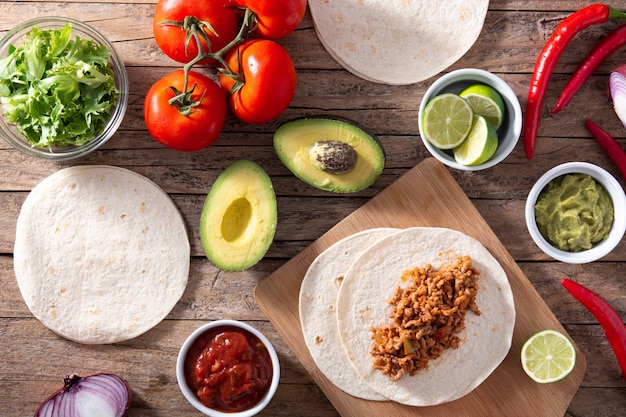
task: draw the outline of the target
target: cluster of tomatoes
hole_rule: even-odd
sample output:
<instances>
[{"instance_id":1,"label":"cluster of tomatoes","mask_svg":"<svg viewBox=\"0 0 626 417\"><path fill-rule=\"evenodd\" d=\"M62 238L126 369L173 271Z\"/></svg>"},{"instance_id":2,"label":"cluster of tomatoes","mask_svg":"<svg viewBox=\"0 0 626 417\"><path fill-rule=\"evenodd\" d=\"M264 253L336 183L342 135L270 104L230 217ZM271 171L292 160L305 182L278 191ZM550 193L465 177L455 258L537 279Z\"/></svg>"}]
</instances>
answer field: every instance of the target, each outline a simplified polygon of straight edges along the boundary
<instances>
[{"instance_id":1,"label":"cluster of tomatoes","mask_svg":"<svg viewBox=\"0 0 626 417\"><path fill-rule=\"evenodd\" d=\"M217 139L223 128L229 108L239 120L252 124L266 123L278 117L289 105L294 95L296 86L296 71L288 52L274 40L287 36L295 30L303 18L307 4L306 0L159 0L155 11L153 27L156 43L164 53L184 66L160 79L149 90L144 101L144 117L149 133L159 142L176 150L193 151L205 148ZM195 68L214 69L217 81Z\"/></svg>"}]
</instances>

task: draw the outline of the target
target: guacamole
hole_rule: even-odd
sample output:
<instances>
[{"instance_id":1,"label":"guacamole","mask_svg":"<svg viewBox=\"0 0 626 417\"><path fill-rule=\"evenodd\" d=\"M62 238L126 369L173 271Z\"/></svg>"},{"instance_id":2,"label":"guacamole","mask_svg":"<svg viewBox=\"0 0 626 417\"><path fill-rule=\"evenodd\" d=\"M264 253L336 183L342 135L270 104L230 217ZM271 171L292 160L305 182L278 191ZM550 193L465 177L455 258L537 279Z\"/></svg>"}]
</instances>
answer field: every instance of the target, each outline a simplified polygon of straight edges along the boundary
<instances>
[{"instance_id":1,"label":"guacamole","mask_svg":"<svg viewBox=\"0 0 626 417\"><path fill-rule=\"evenodd\" d=\"M590 249L594 244L607 238L614 219L614 210L611 197L605 189L590 176L586 174L568 174L552 180L540 194L535 205L535 215L537 224L542 235L557 248L567 251L576 252Z\"/></svg>"}]
</instances>

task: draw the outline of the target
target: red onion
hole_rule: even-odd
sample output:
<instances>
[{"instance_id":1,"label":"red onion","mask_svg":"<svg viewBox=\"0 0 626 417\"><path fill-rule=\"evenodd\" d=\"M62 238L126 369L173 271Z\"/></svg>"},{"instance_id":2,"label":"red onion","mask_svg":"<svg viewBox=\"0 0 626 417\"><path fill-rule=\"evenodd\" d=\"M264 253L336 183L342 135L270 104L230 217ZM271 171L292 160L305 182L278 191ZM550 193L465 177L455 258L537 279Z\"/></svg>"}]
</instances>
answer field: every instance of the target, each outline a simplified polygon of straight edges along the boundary
<instances>
[{"instance_id":1,"label":"red onion","mask_svg":"<svg viewBox=\"0 0 626 417\"><path fill-rule=\"evenodd\" d=\"M127 384L122 378L110 373L100 373L82 378L74 374L66 377L64 381L64 387L54 394L42 404L34 417L91 417L95 416L108 417L123 417L127 414L131 400L131 392Z\"/></svg>"},{"instance_id":2,"label":"red onion","mask_svg":"<svg viewBox=\"0 0 626 417\"><path fill-rule=\"evenodd\" d=\"M622 66L611 72L609 80L609 91L615 112L625 127L626 127L626 66Z\"/></svg>"}]
</instances>

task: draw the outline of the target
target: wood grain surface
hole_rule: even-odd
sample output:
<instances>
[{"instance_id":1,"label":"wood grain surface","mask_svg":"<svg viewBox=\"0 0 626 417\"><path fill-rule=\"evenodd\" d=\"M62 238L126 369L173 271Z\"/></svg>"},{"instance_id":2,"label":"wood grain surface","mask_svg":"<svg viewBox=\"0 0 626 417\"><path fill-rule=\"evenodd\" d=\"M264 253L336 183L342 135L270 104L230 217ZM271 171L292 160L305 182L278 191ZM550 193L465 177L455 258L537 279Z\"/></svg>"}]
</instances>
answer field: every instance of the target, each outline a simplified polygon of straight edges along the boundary
<instances>
[{"instance_id":1,"label":"wood grain surface","mask_svg":"<svg viewBox=\"0 0 626 417\"><path fill-rule=\"evenodd\" d=\"M342 416L378 415L440 417L455 415L526 415L563 416L585 373L586 360L579 350L575 369L569 377L558 383L541 386L530 381L521 368L519 359L522 345L533 334L544 329L565 330L473 205L441 163L430 157L419 164L379 194L343 220L306 249L260 283L255 290L256 301L335 406ZM458 400L433 407L409 407L387 401L379 402L357 399L339 390L319 371L306 347L302 332L297 332L300 321L298 306L300 284L309 266L322 251L345 236L374 227L406 228L415 226L444 227L460 231L480 241L498 261L506 272L515 300L516 320L511 349L502 364L474 391Z\"/></svg>"},{"instance_id":2,"label":"wood grain surface","mask_svg":"<svg viewBox=\"0 0 626 417\"><path fill-rule=\"evenodd\" d=\"M254 300L255 287L320 239L337 239L329 231L430 156L418 137L417 114L423 93L438 76L409 86L390 86L363 81L346 71L328 55L317 38L309 12L295 32L280 41L294 60L298 76L297 92L289 108L277 120L261 125L245 125L230 115L219 141L201 152L182 153L166 149L151 138L144 125L142 108L146 91L156 80L179 67L159 50L152 36L152 19L156 0L75 0L71 1L1 0L0 5L0 35L30 17L57 15L77 18L94 26L112 42L126 64L130 83L129 108L118 132L104 147L79 160L59 164L27 158L0 140L0 417L32 416L40 402L60 387L66 373L116 372L128 380L134 395L130 417L199 416L178 390L174 369L177 352L186 336L206 321L222 318L241 319L260 328L276 346L281 363L281 379L277 394L262 416L338 417L340 413L291 346ZM186 293L164 321L147 333L126 343L88 347L70 342L51 333L33 318L19 294L13 271L13 249L16 219L24 199L36 184L61 168L78 164L108 164L128 168L153 180L169 194L184 216L192 247L191 270ZM526 160L521 142L504 162L486 171L466 172L446 169L486 223L550 311L576 343L587 362L587 370L564 415L571 417L623 416L626 409L626 384L603 332L594 317L560 287L559 281L565 275L593 289L613 305L623 319L626 315L626 244L623 240L611 254L592 264L570 265L549 259L533 243L524 223L524 203L532 184L547 170L560 163L576 160L594 163L612 172L624 187L626 182L585 129L583 120L590 117L626 146L626 132L606 99L606 85L609 71L626 62L626 49L619 50L598 69L565 110L554 117L548 113L573 70L599 39L625 20L591 27L575 38L561 57L549 84L534 159ZM258 162L270 175L277 195L279 215L276 237L266 257L254 267L239 273L220 272L204 256L197 233L203 202L218 174L233 161L245 158ZM294 177L278 160L272 146L272 134L280 124L293 118L314 115L333 115L350 118L378 136L388 156L382 177L371 188L351 195L335 195L312 188ZM491 0L483 31L471 51L444 72L473 66L496 73L512 87L524 108L534 61L557 24L567 15L589 3L581 0L536 1ZM626 1L615 1L610 5L626 11ZM529 414L513 412L507 415L525 417Z\"/></svg>"}]
</instances>

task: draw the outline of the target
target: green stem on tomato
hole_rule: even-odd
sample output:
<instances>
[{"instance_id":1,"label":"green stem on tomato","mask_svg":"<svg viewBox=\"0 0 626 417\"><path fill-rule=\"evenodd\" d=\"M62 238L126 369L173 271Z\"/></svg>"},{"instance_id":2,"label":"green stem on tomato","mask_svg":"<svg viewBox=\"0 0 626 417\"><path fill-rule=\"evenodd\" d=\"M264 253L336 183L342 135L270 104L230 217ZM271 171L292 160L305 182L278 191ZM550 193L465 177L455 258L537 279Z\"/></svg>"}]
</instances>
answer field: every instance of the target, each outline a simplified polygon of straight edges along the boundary
<instances>
[{"instance_id":1,"label":"green stem on tomato","mask_svg":"<svg viewBox=\"0 0 626 417\"><path fill-rule=\"evenodd\" d=\"M256 15L249 8L245 8L241 26L236 36L226 45L218 51L208 53L203 51L201 39L205 39L205 42L209 43L205 33L202 27L207 27L213 32L213 28L208 24L190 16L185 17L183 27L189 32L188 39L192 38L196 40L198 53L195 57L183 66L184 78L184 87L182 93L172 87L175 95L170 100L170 104L178 107L182 114L189 114L193 108L199 104L199 101L194 102L191 98L195 86L189 90L188 80L190 71L200 62L206 59L211 59L216 61L224 68L225 74L233 76L235 73L228 66L224 58L226 53L244 41L249 34L255 29L256 21ZM180 26L180 22L164 22L164 24L176 24Z\"/></svg>"},{"instance_id":2,"label":"green stem on tomato","mask_svg":"<svg viewBox=\"0 0 626 417\"><path fill-rule=\"evenodd\" d=\"M246 38L254 29L254 25L256 21L255 14L250 9L246 8L240 29L235 38L217 52L207 53L203 52L201 48L198 48L198 53L196 57L186 64L183 68L186 74L199 62L206 59L213 59L215 60L230 71L224 59L224 55L234 47L243 42ZM185 89L187 88L187 84L185 81Z\"/></svg>"},{"instance_id":3,"label":"green stem on tomato","mask_svg":"<svg viewBox=\"0 0 626 417\"><path fill-rule=\"evenodd\" d=\"M255 30L257 22L255 14L250 9L246 8L244 14L241 27L237 35L230 43L226 45L220 50L213 54L208 54L207 57L215 59L222 65L227 68L228 68L223 56L234 47L241 43L245 40L247 36Z\"/></svg>"},{"instance_id":4,"label":"green stem on tomato","mask_svg":"<svg viewBox=\"0 0 626 417\"><path fill-rule=\"evenodd\" d=\"M201 97L197 100L192 100L192 96L194 91L196 87L196 84L194 84L190 91L180 93L174 86L170 86L171 91L175 94L171 99L167 100L169 104L176 107L181 114L187 116L192 113L194 108L198 106L202 101L205 95L206 90L202 93ZM188 80L185 78L185 82ZM184 75L187 77L187 74Z\"/></svg>"}]
</instances>

